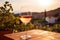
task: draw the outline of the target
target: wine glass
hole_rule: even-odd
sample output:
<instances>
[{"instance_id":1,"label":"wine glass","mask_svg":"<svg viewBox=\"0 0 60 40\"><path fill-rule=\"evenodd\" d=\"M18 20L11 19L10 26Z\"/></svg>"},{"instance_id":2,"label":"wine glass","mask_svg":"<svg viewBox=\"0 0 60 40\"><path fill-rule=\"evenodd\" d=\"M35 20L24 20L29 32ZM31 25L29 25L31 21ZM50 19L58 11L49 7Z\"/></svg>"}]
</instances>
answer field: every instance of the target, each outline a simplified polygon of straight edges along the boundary
<instances>
[{"instance_id":1,"label":"wine glass","mask_svg":"<svg viewBox=\"0 0 60 40\"><path fill-rule=\"evenodd\" d=\"M20 36L20 38L28 40L28 39L32 37L29 35L27 35L26 26L31 20L32 18L32 14L30 13L22 14L22 12L19 16L20 20L25 24L25 30L24 28L25 32L26 30L25 35Z\"/></svg>"}]
</instances>

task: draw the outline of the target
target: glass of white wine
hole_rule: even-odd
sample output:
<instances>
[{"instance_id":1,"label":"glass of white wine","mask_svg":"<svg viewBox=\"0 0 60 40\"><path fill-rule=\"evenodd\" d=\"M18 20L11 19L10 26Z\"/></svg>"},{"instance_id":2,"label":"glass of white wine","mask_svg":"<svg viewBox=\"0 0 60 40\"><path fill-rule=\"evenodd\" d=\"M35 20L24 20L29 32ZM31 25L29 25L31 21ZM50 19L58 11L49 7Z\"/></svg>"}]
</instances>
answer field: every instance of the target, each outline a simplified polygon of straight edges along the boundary
<instances>
[{"instance_id":1,"label":"glass of white wine","mask_svg":"<svg viewBox=\"0 0 60 40\"><path fill-rule=\"evenodd\" d=\"M27 40L32 37L31 36L27 34L27 31L26 31L26 26L31 20L32 19L32 14L30 13L23 14L22 13L19 15L19 17L22 22L23 23L25 24L25 29L24 29L25 30L25 35L20 36L20 38ZM21 14L22 14L22 15Z\"/></svg>"}]
</instances>

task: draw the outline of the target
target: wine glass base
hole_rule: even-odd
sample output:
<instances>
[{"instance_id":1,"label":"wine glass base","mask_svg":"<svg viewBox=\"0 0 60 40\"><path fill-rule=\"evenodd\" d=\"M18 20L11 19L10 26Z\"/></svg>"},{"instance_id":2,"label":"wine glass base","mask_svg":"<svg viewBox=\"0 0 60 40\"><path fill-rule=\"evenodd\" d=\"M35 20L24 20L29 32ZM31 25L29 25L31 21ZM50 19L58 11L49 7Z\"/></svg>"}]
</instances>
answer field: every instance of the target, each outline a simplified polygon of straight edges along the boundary
<instances>
[{"instance_id":1,"label":"wine glass base","mask_svg":"<svg viewBox=\"0 0 60 40\"><path fill-rule=\"evenodd\" d=\"M32 37L29 35L23 35L19 37L22 39L28 39Z\"/></svg>"}]
</instances>

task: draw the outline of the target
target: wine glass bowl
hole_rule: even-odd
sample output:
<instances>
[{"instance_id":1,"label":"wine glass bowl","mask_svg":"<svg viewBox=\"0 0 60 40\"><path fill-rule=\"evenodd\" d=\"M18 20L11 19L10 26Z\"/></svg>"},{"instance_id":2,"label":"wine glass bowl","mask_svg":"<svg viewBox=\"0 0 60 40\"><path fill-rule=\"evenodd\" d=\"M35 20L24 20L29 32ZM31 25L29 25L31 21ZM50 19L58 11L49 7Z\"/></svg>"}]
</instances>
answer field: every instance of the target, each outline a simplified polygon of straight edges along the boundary
<instances>
[{"instance_id":1,"label":"wine glass bowl","mask_svg":"<svg viewBox=\"0 0 60 40\"><path fill-rule=\"evenodd\" d=\"M25 24L25 25L31 21L32 17L31 15L23 15L19 16L21 21Z\"/></svg>"}]
</instances>

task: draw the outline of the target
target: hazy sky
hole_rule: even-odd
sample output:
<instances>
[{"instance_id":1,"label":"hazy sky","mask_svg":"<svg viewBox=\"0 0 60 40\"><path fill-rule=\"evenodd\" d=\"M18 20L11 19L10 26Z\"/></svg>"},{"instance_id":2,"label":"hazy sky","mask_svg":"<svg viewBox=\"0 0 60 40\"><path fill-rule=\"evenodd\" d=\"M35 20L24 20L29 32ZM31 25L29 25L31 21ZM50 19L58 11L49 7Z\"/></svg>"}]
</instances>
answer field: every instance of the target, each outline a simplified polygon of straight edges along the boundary
<instances>
[{"instance_id":1,"label":"hazy sky","mask_svg":"<svg viewBox=\"0 0 60 40\"><path fill-rule=\"evenodd\" d=\"M60 0L48 0L50 1L45 0L41 1L42 0L0 0L0 6L2 6L3 5L5 1L9 1L12 5L14 10L14 12L23 12L28 11L35 12L33 11L37 12L41 12L45 10L46 8L47 11L55 9L60 7Z\"/></svg>"}]
</instances>

